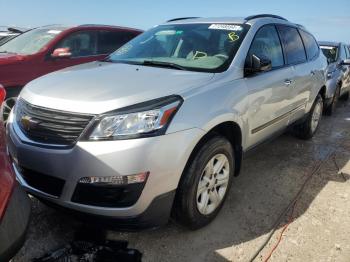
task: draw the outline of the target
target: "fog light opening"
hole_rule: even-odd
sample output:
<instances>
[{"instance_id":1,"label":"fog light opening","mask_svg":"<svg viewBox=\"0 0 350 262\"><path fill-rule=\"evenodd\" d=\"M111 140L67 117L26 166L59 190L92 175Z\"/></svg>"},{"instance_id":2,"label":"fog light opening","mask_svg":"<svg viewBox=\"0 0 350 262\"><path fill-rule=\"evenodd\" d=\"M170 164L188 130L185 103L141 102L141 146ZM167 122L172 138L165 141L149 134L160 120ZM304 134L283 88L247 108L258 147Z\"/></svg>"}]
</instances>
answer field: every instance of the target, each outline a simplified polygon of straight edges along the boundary
<instances>
[{"instance_id":1,"label":"fog light opening","mask_svg":"<svg viewBox=\"0 0 350 262\"><path fill-rule=\"evenodd\" d=\"M147 182L146 181L150 173L148 170L147 172L143 172L138 174L122 176L117 176L99 177L95 176L93 177L84 177L80 179L78 183L85 184L107 185L123 185L141 183Z\"/></svg>"}]
</instances>

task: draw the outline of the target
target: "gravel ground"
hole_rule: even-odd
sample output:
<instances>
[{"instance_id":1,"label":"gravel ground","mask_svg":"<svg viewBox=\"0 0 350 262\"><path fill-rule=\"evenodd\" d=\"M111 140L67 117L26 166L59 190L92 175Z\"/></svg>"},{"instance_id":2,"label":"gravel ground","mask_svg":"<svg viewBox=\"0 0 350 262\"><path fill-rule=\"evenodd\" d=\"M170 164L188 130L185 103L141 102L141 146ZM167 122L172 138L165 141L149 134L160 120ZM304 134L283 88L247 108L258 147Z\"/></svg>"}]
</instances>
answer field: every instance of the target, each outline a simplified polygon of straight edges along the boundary
<instances>
[{"instance_id":1,"label":"gravel ground","mask_svg":"<svg viewBox=\"0 0 350 262\"><path fill-rule=\"evenodd\" d=\"M297 193L308 175L322 162L321 168L310 180L295 207L292 221L284 232L281 242L271 257L269 261L350 261L350 103L341 103L334 117L324 117L317 135L311 141L301 141L288 134L283 135L272 142L263 146L245 158L241 175L235 179L223 209L213 223L202 229L195 231L188 231L171 222L167 226L155 230L130 233L108 231L109 239L124 239L129 241L129 246L140 250L143 254L143 261L248 261L265 240L277 218ZM32 199L33 205L32 219L26 243L12 261L28 261L65 244L72 239L74 232L80 226L79 222L45 206L35 199ZM282 230L289 221L289 214L278 226L270 241L254 261L263 261L275 244ZM326 158L330 152L334 153L336 164L332 158ZM339 174L336 163L344 174Z\"/></svg>"}]
</instances>

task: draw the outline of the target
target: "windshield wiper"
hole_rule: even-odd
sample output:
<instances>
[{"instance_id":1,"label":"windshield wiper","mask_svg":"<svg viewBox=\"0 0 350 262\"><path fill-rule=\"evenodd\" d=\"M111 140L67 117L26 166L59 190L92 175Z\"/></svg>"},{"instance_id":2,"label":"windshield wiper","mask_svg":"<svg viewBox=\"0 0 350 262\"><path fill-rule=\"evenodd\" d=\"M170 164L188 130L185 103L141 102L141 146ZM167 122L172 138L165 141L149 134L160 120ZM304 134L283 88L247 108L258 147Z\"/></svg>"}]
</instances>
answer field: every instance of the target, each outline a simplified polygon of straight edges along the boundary
<instances>
[{"instance_id":1,"label":"windshield wiper","mask_svg":"<svg viewBox=\"0 0 350 262\"><path fill-rule=\"evenodd\" d=\"M168 62L157 61L151 60L144 60L142 63L142 65L158 66L172 68L180 70L187 70L186 68L180 65L174 63Z\"/></svg>"}]
</instances>

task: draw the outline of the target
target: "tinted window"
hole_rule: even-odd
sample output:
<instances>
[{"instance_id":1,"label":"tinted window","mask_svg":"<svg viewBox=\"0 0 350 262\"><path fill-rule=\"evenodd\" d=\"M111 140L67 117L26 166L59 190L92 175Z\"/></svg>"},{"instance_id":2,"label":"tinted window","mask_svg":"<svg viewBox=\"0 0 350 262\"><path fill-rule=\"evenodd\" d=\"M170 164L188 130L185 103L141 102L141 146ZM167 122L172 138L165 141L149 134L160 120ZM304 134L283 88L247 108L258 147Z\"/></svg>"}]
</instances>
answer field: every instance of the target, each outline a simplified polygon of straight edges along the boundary
<instances>
[{"instance_id":1,"label":"tinted window","mask_svg":"<svg viewBox=\"0 0 350 262\"><path fill-rule=\"evenodd\" d=\"M338 58L338 47L336 46L321 46L321 49L323 53L326 57L329 63L331 63L335 62Z\"/></svg>"},{"instance_id":2,"label":"tinted window","mask_svg":"<svg viewBox=\"0 0 350 262\"><path fill-rule=\"evenodd\" d=\"M347 47L344 45L343 44L344 54L344 59L348 58L349 56Z\"/></svg>"},{"instance_id":3,"label":"tinted window","mask_svg":"<svg viewBox=\"0 0 350 262\"><path fill-rule=\"evenodd\" d=\"M72 53L72 57L80 57L97 55L97 32L93 31L80 31L82 32L77 32L73 33L65 38L58 44L56 48L68 48L71 53Z\"/></svg>"},{"instance_id":4,"label":"tinted window","mask_svg":"<svg viewBox=\"0 0 350 262\"><path fill-rule=\"evenodd\" d=\"M113 52L130 40L135 36L135 33L127 32L121 32L123 31L117 32L105 31L101 31L99 32L98 43L98 53L101 54L108 54Z\"/></svg>"},{"instance_id":5,"label":"tinted window","mask_svg":"<svg viewBox=\"0 0 350 262\"><path fill-rule=\"evenodd\" d=\"M273 68L279 67L284 65L284 61L282 49L278 35L275 26L271 25L262 27L255 36L249 51L247 59L249 59L253 54L259 57L265 57L270 59L272 63Z\"/></svg>"},{"instance_id":6,"label":"tinted window","mask_svg":"<svg viewBox=\"0 0 350 262\"><path fill-rule=\"evenodd\" d=\"M308 59L312 59L316 57L319 51L319 47L316 41L313 36L308 33L301 30L300 29L300 34L303 40L307 55Z\"/></svg>"},{"instance_id":7,"label":"tinted window","mask_svg":"<svg viewBox=\"0 0 350 262\"><path fill-rule=\"evenodd\" d=\"M285 26L278 26L278 29L280 33L287 59L287 63L290 64L294 64L304 62L306 61L306 56L302 40L296 28Z\"/></svg>"}]
</instances>

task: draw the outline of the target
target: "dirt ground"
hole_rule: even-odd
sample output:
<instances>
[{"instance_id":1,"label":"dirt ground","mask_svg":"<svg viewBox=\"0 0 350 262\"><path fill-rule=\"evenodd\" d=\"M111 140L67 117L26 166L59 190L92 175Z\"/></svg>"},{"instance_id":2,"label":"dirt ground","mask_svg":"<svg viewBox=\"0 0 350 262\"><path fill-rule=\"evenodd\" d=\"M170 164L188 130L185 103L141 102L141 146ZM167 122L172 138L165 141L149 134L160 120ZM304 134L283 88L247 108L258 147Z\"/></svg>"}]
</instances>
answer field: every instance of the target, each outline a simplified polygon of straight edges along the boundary
<instances>
[{"instance_id":1,"label":"dirt ground","mask_svg":"<svg viewBox=\"0 0 350 262\"><path fill-rule=\"evenodd\" d=\"M215 221L206 227L197 231L188 231L171 222L167 226L155 230L131 233L109 232L109 239L124 239L129 241L129 246L140 250L143 254L143 261L248 261L264 241L276 220L298 192L308 175L322 162L320 169L310 180L295 207L292 221L284 233L280 244L272 255L270 261L350 261L350 103L341 103L334 117L324 117L317 135L310 141L298 140L289 134L285 134L247 156L244 162L241 175L235 179L225 204ZM27 261L65 244L72 239L73 233L81 224L71 218L45 206L33 198L33 213L26 244L12 261ZM280 224L269 242L255 261L263 261L276 243L279 236L289 219L288 214ZM333 151L335 159L327 157ZM336 163L344 174L339 174Z\"/></svg>"}]
</instances>

